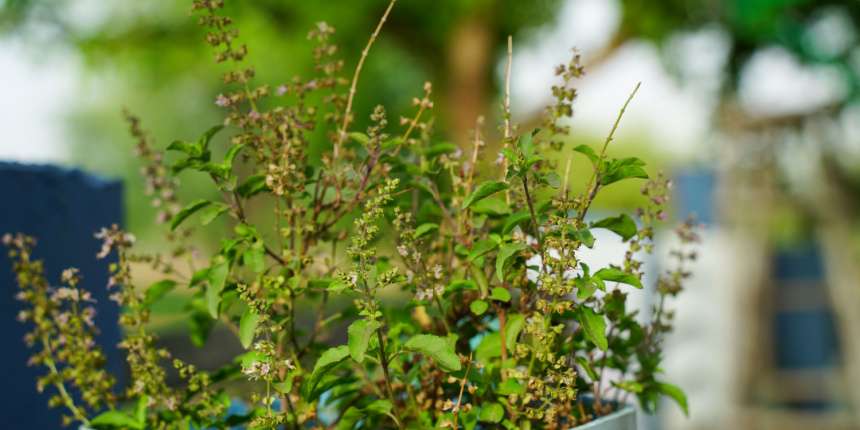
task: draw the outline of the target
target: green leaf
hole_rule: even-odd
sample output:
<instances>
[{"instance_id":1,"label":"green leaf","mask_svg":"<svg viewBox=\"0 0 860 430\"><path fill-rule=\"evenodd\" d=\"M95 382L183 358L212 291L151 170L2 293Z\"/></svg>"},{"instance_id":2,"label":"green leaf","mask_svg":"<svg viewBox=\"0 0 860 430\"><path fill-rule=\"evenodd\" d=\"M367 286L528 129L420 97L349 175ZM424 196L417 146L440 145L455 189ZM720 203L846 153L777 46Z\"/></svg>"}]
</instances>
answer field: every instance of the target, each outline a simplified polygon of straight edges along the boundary
<instances>
[{"instance_id":1,"label":"green leaf","mask_svg":"<svg viewBox=\"0 0 860 430\"><path fill-rule=\"evenodd\" d=\"M593 277L606 281L623 283L640 289L644 288L637 276L628 273L616 267L610 267L601 269L593 275Z\"/></svg>"},{"instance_id":2,"label":"green leaf","mask_svg":"<svg viewBox=\"0 0 860 430\"><path fill-rule=\"evenodd\" d=\"M504 416L504 409L501 404L493 402L491 403L484 403L481 407L481 409L478 420L482 422L496 423L500 422Z\"/></svg>"},{"instance_id":3,"label":"green leaf","mask_svg":"<svg viewBox=\"0 0 860 430\"><path fill-rule=\"evenodd\" d=\"M393 407L393 405L390 400L384 399L380 399L374 401L362 409L366 412L375 415L384 415L389 414Z\"/></svg>"},{"instance_id":4,"label":"green leaf","mask_svg":"<svg viewBox=\"0 0 860 430\"><path fill-rule=\"evenodd\" d=\"M177 284L175 281L166 279L150 285L147 289L145 294L144 303L146 306L150 306L165 296L169 292L174 289Z\"/></svg>"},{"instance_id":5,"label":"green leaf","mask_svg":"<svg viewBox=\"0 0 860 430\"><path fill-rule=\"evenodd\" d=\"M510 378L502 382L497 389L497 393L501 395L510 395L512 394L521 395L525 393L525 389L516 379Z\"/></svg>"},{"instance_id":6,"label":"green leaf","mask_svg":"<svg viewBox=\"0 0 860 430\"><path fill-rule=\"evenodd\" d=\"M634 220L626 214L622 214L615 217L609 217L591 224L593 228L604 228L613 231L621 237L623 241L626 241L633 237L637 233L638 229Z\"/></svg>"},{"instance_id":7,"label":"green leaf","mask_svg":"<svg viewBox=\"0 0 860 430\"><path fill-rule=\"evenodd\" d=\"M483 214L493 216L501 216L510 214L511 209L504 199L493 196L474 203L471 207L472 212L476 214Z\"/></svg>"},{"instance_id":8,"label":"green leaf","mask_svg":"<svg viewBox=\"0 0 860 430\"><path fill-rule=\"evenodd\" d=\"M358 363L362 363L371 341L373 334L380 328L381 324L377 321L359 319L352 323L348 329L348 344L350 356Z\"/></svg>"},{"instance_id":9,"label":"green leaf","mask_svg":"<svg viewBox=\"0 0 860 430\"><path fill-rule=\"evenodd\" d=\"M255 241L243 254L243 263L256 273L262 273L265 269L265 250L262 241Z\"/></svg>"},{"instance_id":10,"label":"green leaf","mask_svg":"<svg viewBox=\"0 0 860 430\"><path fill-rule=\"evenodd\" d=\"M195 143L179 140L175 140L169 144L165 149L169 151L174 151L181 152L187 155L192 157L201 155L202 151L202 147L201 147Z\"/></svg>"},{"instance_id":11,"label":"green leaf","mask_svg":"<svg viewBox=\"0 0 860 430\"><path fill-rule=\"evenodd\" d=\"M462 209L467 209L473 204L498 192L509 188L505 182L497 181L488 181L479 185L466 199L463 203Z\"/></svg>"},{"instance_id":12,"label":"green leaf","mask_svg":"<svg viewBox=\"0 0 860 430\"><path fill-rule=\"evenodd\" d=\"M415 229L415 239L422 237L427 234L437 229L438 231L439 225L435 223L424 223Z\"/></svg>"},{"instance_id":13,"label":"green leaf","mask_svg":"<svg viewBox=\"0 0 860 430\"><path fill-rule=\"evenodd\" d=\"M305 383L306 394L311 394L314 390L322 377L335 367L346 359L350 354L349 349L347 345L342 345L337 347L331 348L322 353L319 359L318 359L310 376Z\"/></svg>"},{"instance_id":14,"label":"green leaf","mask_svg":"<svg viewBox=\"0 0 860 430\"><path fill-rule=\"evenodd\" d=\"M425 334L421 334L412 337L402 346L407 350L418 352L433 359L443 370L450 372L461 370L461 365L460 360L454 349L453 345L445 338L433 335Z\"/></svg>"},{"instance_id":15,"label":"green leaf","mask_svg":"<svg viewBox=\"0 0 860 430\"><path fill-rule=\"evenodd\" d=\"M634 157L617 160L605 161L602 169L602 173L600 177L600 183L605 186L629 178L636 178L647 179L648 175L643 166L646 164L641 160Z\"/></svg>"},{"instance_id":16,"label":"green leaf","mask_svg":"<svg viewBox=\"0 0 860 430\"><path fill-rule=\"evenodd\" d=\"M203 347L205 344L211 331L214 326L214 320L206 310L199 310L195 309L191 314L189 320L189 336L193 344L197 347Z\"/></svg>"},{"instance_id":17,"label":"green leaf","mask_svg":"<svg viewBox=\"0 0 860 430\"><path fill-rule=\"evenodd\" d=\"M212 203L204 199L200 199L193 202L182 209L175 215L171 221L171 230L175 230L183 221L196 212Z\"/></svg>"},{"instance_id":18,"label":"green leaf","mask_svg":"<svg viewBox=\"0 0 860 430\"><path fill-rule=\"evenodd\" d=\"M265 175L261 174L257 174L248 177L236 190L239 195L244 198L248 198L267 189Z\"/></svg>"},{"instance_id":19,"label":"green leaf","mask_svg":"<svg viewBox=\"0 0 860 430\"><path fill-rule=\"evenodd\" d=\"M219 132L224 128L224 125L219 124L214 126L210 128L199 138L197 143L204 149L207 149L209 145L212 138Z\"/></svg>"},{"instance_id":20,"label":"green leaf","mask_svg":"<svg viewBox=\"0 0 860 430\"><path fill-rule=\"evenodd\" d=\"M549 186L555 189L559 188L561 181L560 176L556 172L552 171L543 176L543 182Z\"/></svg>"},{"instance_id":21,"label":"green leaf","mask_svg":"<svg viewBox=\"0 0 860 430\"><path fill-rule=\"evenodd\" d=\"M672 398L679 406L682 410L686 416L689 416L689 411L687 399L686 394L678 387L672 384L662 382L658 382L658 387L661 393Z\"/></svg>"},{"instance_id":22,"label":"green leaf","mask_svg":"<svg viewBox=\"0 0 860 430\"><path fill-rule=\"evenodd\" d=\"M352 132L347 135L351 138L351 139L363 146L367 147L370 143L370 139L365 133L357 132Z\"/></svg>"},{"instance_id":23,"label":"green leaf","mask_svg":"<svg viewBox=\"0 0 860 430\"><path fill-rule=\"evenodd\" d=\"M597 286L593 280L589 278L580 277L575 279L575 284L577 288L577 299L581 301L585 301L593 295L597 288Z\"/></svg>"},{"instance_id":24,"label":"green leaf","mask_svg":"<svg viewBox=\"0 0 860 430\"><path fill-rule=\"evenodd\" d=\"M280 382L277 382L271 385L280 393L283 394L290 394L292 390L293 382L293 378L288 374L286 379Z\"/></svg>"},{"instance_id":25,"label":"green leaf","mask_svg":"<svg viewBox=\"0 0 860 430\"><path fill-rule=\"evenodd\" d=\"M238 155L245 146L244 144L232 145L225 156L223 164L224 168L228 172L232 170L232 166L236 156Z\"/></svg>"},{"instance_id":26,"label":"green leaf","mask_svg":"<svg viewBox=\"0 0 860 430\"><path fill-rule=\"evenodd\" d=\"M501 356L501 338L499 332L494 332L483 336L475 351L475 357L477 360L485 365L489 365L491 359Z\"/></svg>"},{"instance_id":27,"label":"green leaf","mask_svg":"<svg viewBox=\"0 0 860 430\"><path fill-rule=\"evenodd\" d=\"M147 411L150 397L146 395L142 395L138 400L135 407L135 420L143 425L145 424L146 416Z\"/></svg>"},{"instance_id":28,"label":"green leaf","mask_svg":"<svg viewBox=\"0 0 860 430\"><path fill-rule=\"evenodd\" d=\"M606 330L606 323L603 315L595 313L593 309L582 305L579 309L579 321L583 328L583 332L588 340L589 340L601 350L606 351L608 347L608 343L605 332Z\"/></svg>"},{"instance_id":29,"label":"green leaf","mask_svg":"<svg viewBox=\"0 0 860 430\"><path fill-rule=\"evenodd\" d=\"M474 300L470 305L470 309L472 313L479 316L485 313L489 306L489 304L482 300Z\"/></svg>"},{"instance_id":30,"label":"green leaf","mask_svg":"<svg viewBox=\"0 0 860 430\"><path fill-rule=\"evenodd\" d=\"M627 380L629 381L612 382L612 385L622 390L630 392L636 394L643 392L644 386L640 383L635 381L631 381Z\"/></svg>"},{"instance_id":31,"label":"green leaf","mask_svg":"<svg viewBox=\"0 0 860 430\"><path fill-rule=\"evenodd\" d=\"M443 154L455 152L459 148L457 145L450 143L439 143L426 148L423 152L424 155L429 158L432 158L438 155Z\"/></svg>"},{"instance_id":32,"label":"green leaf","mask_svg":"<svg viewBox=\"0 0 860 430\"><path fill-rule=\"evenodd\" d=\"M597 373L594 371L589 362L586 358L581 356L577 356L575 360L579 365L586 373L589 377L592 382L597 381L598 377Z\"/></svg>"},{"instance_id":33,"label":"green leaf","mask_svg":"<svg viewBox=\"0 0 860 430\"><path fill-rule=\"evenodd\" d=\"M217 320L219 312L219 307L221 299L220 295L225 285L227 276L229 272L229 262L223 261L211 267L208 273L209 286L206 291L207 308L211 316Z\"/></svg>"},{"instance_id":34,"label":"green leaf","mask_svg":"<svg viewBox=\"0 0 860 430\"><path fill-rule=\"evenodd\" d=\"M475 243L471 251L468 256L468 259L470 262L490 252L498 247L499 245L497 241L490 239L486 239Z\"/></svg>"},{"instance_id":35,"label":"green leaf","mask_svg":"<svg viewBox=\"0 0 860 430\"><path fill-rule=\"evenodd\" d=\"M110 410L105 412L104 412L90 420L90 425L95 428L118 429L144 429L144 423L139 421L123 412L115 410Z\"/></svg>"},{"instance_id":36,"label":"green leaf","mask_svg":"<svg viewBox=\"0 0 860 430\"><path fill-rule=\"evenodd\" d=\"M501 287L494 287L491 292L490 298L497 301L505 302L509 302L511 299L511 295L509 291L505 288Z\"/></svg>"},{"instance_id":37,"label":"green leaf","mask_svg":"<svg viewBox=\"0 0 860 430\"><path fill-rule=\"evenodd\" d=\"M249 308L247 308L240 319L239 332L239 337L242 345L246 350L250 347L254 339L256 329L260 319L259 315Z\"/></svg>"},{"instance_id":38,"label":"green leaf","mask_svg":"<svg viewBox=\"0 0 860 430\"><path fill-rule=\"evenodd\" d=\"M506 243L501 246L496 259L496 275L500 281L504 281L504 271L505 265L508 259L524 249L528 247L525 243L515 242L513 243Z\"/></svg>"},{"instance_id":39,"label":"green leaf","mask_svg":"<svg viewBox=\"0 0 860 430\"><path fill-rule=\"evenodd\" d=\"M523 328L525 323L525 319L523 315L514 313L509 315L506 322L505 333L506 347L508 350L512 350L517 341L519 335Z\"/></svg>"},{"instance_id":40,"label":"green leaf","mask_svg":"<svg viewBox=\"0 0 860 430\"><path fill-rule=\"evenodd\" d=\"M573 235L578 241L584 245L589 248L594 247L595 239L590 230L586 228L583 229L574 231Z\"/></svg>"},{"instance_id":41,"label":"green leaf","mask_svg":"<svg viewBox=\"0 0 860 430\"><path fill-rule=\"evenodd\" d=\"M475 282L476 281L459 279L451 282L445 289L445 295L455 292L463 290L475 290L479 288Z\"/></svg>"},{"instance_id":42,"label":"green leaf","mask_svg":"<svg viewBox=\"0 0 860 430\"><path fill-rule=\"evenodd\" d=\"M531 219L529 211L522 211L510 215L506 220L502 230L503 235L509 234L515 227Z\"/></svg>"},{"instance_id":43,"label":"green leaf","mask_svg":"<svg viewBox=\"0 0 860 430\"><path fill-rule=\"evenodd\" d=\"M207 208L202 212L200 217L201 223L204 226L209 224L225 212L229 210L229 206L222 203L213 202L212 205Z\"/></svg>"},{"instance_id":44,"label":"green leaf","mask_svg":"<svg viewBox=\"0 0 860 430\"><path fill-rule=\"evenodd\" d=\"M576 146L573 150L582 154L589 158L592 164L596 166L599 160L599 156L595 152L590 146L583 144Z\"/></svg>"}]
</instances>

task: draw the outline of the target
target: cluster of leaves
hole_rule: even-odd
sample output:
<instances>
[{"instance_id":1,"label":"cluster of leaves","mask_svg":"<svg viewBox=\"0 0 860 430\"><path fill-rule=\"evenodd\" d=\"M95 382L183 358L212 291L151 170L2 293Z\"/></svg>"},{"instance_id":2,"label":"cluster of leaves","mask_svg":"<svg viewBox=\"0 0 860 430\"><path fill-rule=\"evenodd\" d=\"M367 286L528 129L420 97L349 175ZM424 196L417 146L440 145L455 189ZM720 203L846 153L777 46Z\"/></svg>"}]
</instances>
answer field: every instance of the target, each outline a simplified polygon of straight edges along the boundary
<instances>
[{"instance_id":1,"label":"cluster of leaves","mask_svg":"<svg viewBox=\"0 0 860 430\"><path fill-rule=\"evenodd\" d=\"M645 323L626 304L627 290L643 288L640 255L651 250L655 221L662 220L668 182L658 176L643 185L645 202L636 219L626 214L591 221L586 214L601 190L618 182L648 178L643 162L635 158L613 159L606 153L624 109L599 152L583 145L572 149L593 163L584 192L571 193L569 162L562 178L553 159L565 151L563 121L572 114L573 81L583 73L577 58L558 68L557 104L549 110L545 129L519 133L510 123L509 104L497 166L482 173L476 168L486 149L479 119L468 157L455 145L434 141L429 113L433 107L429 83L415 100L415 113L399 121L402 130L394 133L382 106L376 109L366 132L350 131L352 101L363 61L386 19L383 15L350 81L340 77L343 64L329 38L334 29L321 23L311 33L317 75L271 88L254 84L254 70L241 65L246 53L229 18L219 14L222 0L195 0L218 61L236 65L224 75L230 89L214 101L227 111L225 123L209 129L196 141L175 141L166 148L174 156L162 157L130 116L139 152L144 155L154 200L173 202L175 180L189 170L208 175L224 199L194 201L181 208L167 208L172 253L167 257L132 253L133 238L115 227L97 234L105 242L100 258L116 253L110 284L121 307L131 384L119 394L105 377L94 394L86 385L103 373L101 353L91 345L69 358L50 320L58 305L45 298L56 294L29 259L31 240L21 237L8 240L28 307L26 320L36 323L43 348L37 354L60 394L56 403L72 411L70 419L91 428L287 428L300 429L465 428L568 429L614 411L633 394L650 411L663 394L674 398L686 412L685 396L677 387L660 380L661 336L671 329L671 313L665 309L665 298L678 294L688 273L680 266L659 280L660 303ZM151 305L179 286L190 289L194 297L188 309L195 344L204 344L214 324L232 328L246 352L218 372L204 372L169 355L146 330ZM193 255L187 226L194 220L205 226L221 216L231 218L232 231L202 269ZM630 245L622 265L592 269L580 259L581 249L598 247L592 229L609 229ZM251 389L240 400L250 406L246 414L228 414L227 385L242 380ZM144 288L135 285L132 263L147 263L165 275L163 280ZM332 151L316 164L309 162L304 149L324 129ZM252 222L248 206L271 208L272 223ZM232 133L222 157L212 143L217 134ZM74 343L91 339L90 325L77 323ZM181 385L166 383L166 362L179 372ZM312 325L296 321L305 309L316 309ZM685 244L697 241L688 225L680 231ZM333 342L340 327L348 326L346 344ZM681 249L675 254L682 264L696 255ZM86 408L75 403L75 389L85 395ZM382 300L400 290L407 299ZM70 275L71 291L78 291L76 278ZM71 318L87 320L75 309Z\"/></svg>"}]
</instances>

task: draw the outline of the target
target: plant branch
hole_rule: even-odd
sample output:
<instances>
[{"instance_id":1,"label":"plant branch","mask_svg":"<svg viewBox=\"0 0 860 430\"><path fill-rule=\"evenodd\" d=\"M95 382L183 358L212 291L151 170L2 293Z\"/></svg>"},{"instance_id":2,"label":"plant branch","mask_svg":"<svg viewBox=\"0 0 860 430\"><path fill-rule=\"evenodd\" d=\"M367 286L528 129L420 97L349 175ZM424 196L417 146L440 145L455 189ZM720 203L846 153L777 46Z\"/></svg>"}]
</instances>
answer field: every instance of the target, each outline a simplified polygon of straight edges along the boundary
<instances>
[{"instance_id":1,"label":"plant branch","mask_svg":"<svg viewBox=\"0 0 860 430\"><path fill-rule=\"evenodd\" d=\"M343 143L347 134L347 129L351 120L351 113L354 97L356 93L358 81L365 61L372 46L380 34L381 30L397 0L391 0L387 8L378 23L368 42L362 52L359 61L356 66L353 76L342 121L342 124L333 149L333 159L337 160L339 156L339 148Z\"/></svg>"}]
</instances>

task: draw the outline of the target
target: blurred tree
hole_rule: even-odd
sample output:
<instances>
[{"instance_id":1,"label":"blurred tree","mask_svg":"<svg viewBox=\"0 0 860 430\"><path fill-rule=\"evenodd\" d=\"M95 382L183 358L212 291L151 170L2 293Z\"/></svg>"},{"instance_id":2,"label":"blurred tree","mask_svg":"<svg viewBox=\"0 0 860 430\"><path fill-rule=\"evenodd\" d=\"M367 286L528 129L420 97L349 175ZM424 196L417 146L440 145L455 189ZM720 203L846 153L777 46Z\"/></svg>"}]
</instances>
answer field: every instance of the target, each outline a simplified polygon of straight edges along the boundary
<instances>
[{"instance_id":1,"label":"blurred tree","mask_svg":"<svg viewBox=\"0 0 860 430\"><path fill-rule=\"evenodd\" d=\"M73 107L70 128L76 161L93 170L126 176L127 181L137 182L136 161L130 156L129 145L118 145L114 142L129 142L118 114L121 105L139 114L158 140L194 137L220 117L213 100L220 91L221 67L214 65L209 47L203 41L204 33L189 14L190 1L102 2L59 0L0 0L0 31L27 38L42 50L60 45L80 53L87 68L87 97ZM411 0L398 2L364 69L355 105L356 129L364 126L374 104L385 104L392 118L409 108L413 96L420 95L423 81L436 83L435 102L446 115L436 119L451 140L463 142L480 114L497 111L491 104L496 100L494 68L507 36L550 20L562 0ZM337 29L335 39L350 71L388 0L281 1L263 0L251 2L227 1L227 12L237 22L241 41L250 47L249 63L256 66L259 81L275 86L296 76L311 74L311 47L305 35L319 21L325 21ZM128 186L131 228L145 227L152 214L138 194L140 186ZM327 143L323 138L311 153L318 155ZM373 91L362 91L372 85Z\"/></svg>"}]
</instances>

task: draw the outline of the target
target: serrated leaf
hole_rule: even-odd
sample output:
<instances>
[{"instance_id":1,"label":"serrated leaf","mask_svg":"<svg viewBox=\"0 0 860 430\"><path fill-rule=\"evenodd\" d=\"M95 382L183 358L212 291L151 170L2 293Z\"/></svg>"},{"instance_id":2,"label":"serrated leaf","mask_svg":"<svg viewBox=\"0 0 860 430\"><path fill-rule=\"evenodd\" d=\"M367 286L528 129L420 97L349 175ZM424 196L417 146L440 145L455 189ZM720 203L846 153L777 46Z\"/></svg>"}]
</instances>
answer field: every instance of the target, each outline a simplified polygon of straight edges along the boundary
<instances>
[{"instance_id":1,"label":"serrated leaf","mask_svg":"<svg viewBox=\"0 0 860 430\"><path fill-rule=\"evenodd\" d=\"M210 128L199 138L197 143L201 146L204 150L207 149L213 137L224 128L224 125L220 124L214 126Z\"/></svg>"},{"instance_id":2,"label":"serrated leaf","mask_svg":"<svg viewBox=\"0 0 860 430\"><path fill-rule=\"evenodd\" d=\"M203 199L199 199L186 206L177 213L172 219L170 229L174 230L186 219L197 211L211 204L211 202L207 200Z\"/></svg>"},{"instance_id":3,"label":"serrated leaf","mask_svg":"<svg viewBox=\"0 0 860 430\"><path fill-rule=\"evenodd\" d=\"M460 360L452 344L446 339L438 336L426 334L419 334L409 339L404 345L404 349L420 353L434 360L440 368L449 372L461 370L461 365Z\"/></svg>"},{"instance_id":4,"label":"serrated leaf","mask_svg":"<svg viewBox=\"0 0 860 430\"><path fill-rule=\"evenodd\" d=\"M643 288L641 282L637 276L628 273L616 267L602 268L594 274L592 278L597 278L606 281L623 283L641 289Z\"/></svg>"},{"instance_id":5,"label":"serrated leaf","mask_svg":"<svg viewBox=\"0 0 860 430\"><path fill-rule=\"evenodd\" d=\"M282 394L290 394L292 390L293 382L293 378L288 374L285 380L272 384L273 388L278 392Z\"/></svg>"},{"instance_id":6,"label":"serrated leaf","mask_svg":"<svg viewBox=\"0 0 860 430\"><path fill-rule=\"evenodd\" d=\"M555 189L559 188L561 181L560 176L556 172L552 171L543 176L543 180L547 185Z\"/></svg>"},{"instance_id":7,"label":"serrated leaf","mask_svg":"<svg viewBox=\"0 0 860 430\"><path fill-rule=\"evenodd\" d=\"M580 277L575 280L575 284L577 288L576 295L577 293L577 300L584 301L591 297L596 292L597 286L593 281L589 278Z\"/></svg>"},{"instance_id":8,"label":"serrated leaf","mask_svg":"<svg viewBox=\"0 0 860 430\"><path fill-rule=\"evenodd\" d=\"M510 395L512 394L521 395L525 393L525 389L516 379L510 378L505 380L500 384L496 392L501 395Z\"/></svg>"},{"instance_id":9,"label":"serrated leaf","mask_svg":"<svg viewBox=\"0 0 860 430\"><path fill-rule=\"evenodd\" d=\"M491 403L485 403L481 406L481 410L478 418L480 422L499 423L503 419L504 415L504 409L501 404L493 402Z\"/></svg>"},{"instance_id":10,"label":"serrated leaf","mask_svg":"<svg viewBox=\"0 0 860 430\"><path fill-rule=\"evenodd\" d=\"M505 331L506 349L512 350L517 341L519 335L525 324L525 319L523 315L515 313L508 315L506 323Z\"/></svg>"},{"instance_id":11,"label":"serrated leaf","mask_svg":"<svg viewBox=\"0 0 860 430\"><path fill-rule=\"evenodd\" d=\"M213 202L211 205L203 210L200 217L201 224L205 226L209 224L225 212L229 210L229 206L222 203Z\"/></svg>"},{"instance_id":12,"label":"serrated leaf","mask_svg":"<svg viewBox=\"0 0 860 430\"><path fill-rule=\"evenodd\" d=\"M511 299L511 295L509 291L505 288L501 287L494 287L491 292L490 297L493 300L504 302L509 302Z\"/></svg>"},{"instance_id":13,"label":"serrated leaf","mask_svg":"<svg viewBox=\"0 0 860 430\"><path fill-rule=\"evenodd\" d=\"M177 284L174 280L163 280L152 284L148 287L145 294L144 303L146 306L150 306L165 296L169 292L174 289Z\"/></svg>"},{"instance_id":14,"label":"serrated leaf","mask_svg":"<svg viewBox=\"0 0 860 430\"><path fill-rule=\"evenodd\" d=\"M173 140L165 149L169 151L174 151L181 152L189 156L199 156L202 152L202 148L198 144L180 140Z\"/></svg>"},{"instance_id":15,"label":"serrated leaf","mask_svg":"<svg viewBox=\"0 0 860 430\"><path fill-rule=\"evenodd\" d=\"M259 235L255 227L247 224L242 223L237 225L233 228L236 234L243 238L251 239L258 238Z\"/></svg>"},{"instance_id":16,"label":"serrated leaf","mask_svg":"<svg viewBox=\"0 0 860 430\"><path fill-rule=\"evenodd\" d=\"M621 214L615 217L609 217L596 222L592 224L592 228L604 228L614 232L620 236L624 242L633 237L637 233L638 229L634 220L626 214Z\"/></svg>"},{"instance_id":17,"label":"serrated leaf","mask_svg":"<svg viewBox=\"0 0 860 430\"><path fill-rule=\"evenodd\" d=\"M249 308L245 310L240 320L239 331L239 337L242 345L246 350L250 347L254 339L255 332L260 319L259 315Z\"/></svg>"},{"instance_id":18,"label":"serrated leaf","mask_svg":"<svg viewBox=\"0 0 860 430\"><path fill-rule=\"evenodd\" d=\"M499 245L497 241L490 239L486 239L475 243L473 247L468 256L468 259L470 262L490 252L498 247Z\"/></svg>"},{"instance_id":19,"label":"serrated leaf","mask_svg":"<svg viewBox=\"0 0 860 430\"><path fill-rule=\"evenodd\" d=\"M608 343L605 332L606 330L606 323L603 315L595 313L594 310L586 306L582 306L578 308L579 321L583 328L583 332L588 340L594 344L602 351L606 351L608 347Z\"/></svg>"},{"instance_id":20,"label":"serrated leaf","mask_svg":"<svg viewBox=\"0 0 860 430\"><path fill-rule=\"evenodd\" d=\"M641 383L634 381L622 381L618 382L614 381L613 380L612 385L622 390L630 392L636 394L643 392L644 387Z\"/></svg>"},{"instance_id":21,"label":"serrated leaf","mask_svg":"<svg viewBox=\"0 0 860 430\"><path fill-rule=\"evenodd\" d=\"M500 281L504 281L504 271L505 265L509 258L516 255L519 252L527 248L526 244L518 242L506 243L501 246L497 256L495 268L497 277Z\"/></svg>"},{"instance_id":22,"label":"serrated leaf","mask_svg":"<svg viewBox=\"0 0 860 430\"><path fill-rule=\"evenodd\" d=\"M595 152L589 145L582 144L573 148L574 151L582 154L586 156L590 160L593 165L596 165L599 160L599 156Z\"/></svg>"},{"instance_id":23,"label":"serrated leaf","mask_svg":"<svg viewBox=\"0 0 860 430\"><path fill-rule=\"evenodd\" d=\"M389 414L393 407L393 405L390 400L384 399L379 399L374 401L362 409L366 412L375 415L384 415Z\"/></svg>"},{"instance_id":24,"label":"serrated leaf","mask_svg":"<svg viewBox=\"0 0 860 430\"><path fill-rule=\"evenodd\" d=\"M685 393L678 387L672 384L662 382L658 382L658 387L661 393L673 399L679 406L682 410L684 412L685 416L689 416L689 410L687 398Z\"/></svg>"},{"instance_id":25,"label":"serrated leaf","mask_svg":"<svg viewBox=\"0 0 860 430\"><path fill-rule=\"evenodd\" d=\"M232 166L236 156L241 152L245 145L244 144L232 145L225 155L223 165L227 172L228 171L232 170Z\"/></svg>"},{"instance_id":26,"label":"serrated leaf","mask_svg":"<svg viewBox=\"0 0 860 430\"><path fill-rule=\"evenodd\" d=\"M489 306L489 304L482 300L474 300L470 305L470 309L472 313L479 316L485 313Z\"/></svg>"},{"instance_id":27,"label":"serrated leaf","mask_svg":"<svg viewBox=\"0 0 860 430\"><path fill-rule=\"evenodd\" d=\"M342 345L337 347L331 348L322 353L317 361L311 374L305 383L304 388L307 394L311 394L314 390L322 377L335 367L346 359L350 355L348 345Z\"/></svg>"},{"instance_id":28,"label":"serrated leaf","mask_svg":"<svg viewBox=\"0 0 860 430\"><path fill-rule=\"evenodd\" d=\"M646 164L641 160L634 157L613 160L604 162L600 178L600 184L604 186L626 179L631 178L647 179L648 175L643 166Z\"/></svg>"},{"instance_id":29,"label":"serrated leaf","mask_svg":"<svg viewBox=\"0 0 860 430\"><path fill-rule=\"evenodd\" d=\"M221 299L221 293L224 288L229 271L229 262L223 261L211 267L208 273L208 277L209 285L206 291L206 296L207 308L211 317L217 319L219 314L219 307Z\"/></svg>"},{"instance_id":30,"label":"serrated leaf","mask_svg":"<svg viewBox=\"0 0 860 430\"><path fill-rule=\"evenodd\" d=\"M381 325L378 321L371 321L363 319L359 319L352 323L348 329L348 342L349 352L352 359L361 364L364 360L366 351L368 350L372 336Z\"/></svg>"},{"instance_id":31,"label":"serrated leaf","mask_svg":"<svg viewBox=\"0 0 860 430\"><path fill-rule=\"evenodd\" d=\"M493 332L482 337L475 351L475 358L484 365L489 365L491 359L500 357L501 353L501 338L499 332Z\"/></svg>"},{"instance_id":32,"label":"serrated leaf","mask_svg":"<svg viewBox=\"0 0 860 430\"><path fill-rule=\"evenodd\" d=\"M481 214L493 216L501 216L510 214L511 210L509 205L501 198L493 196L494 197L489 197L474 203L471 207L472 212L476 214Z\"/></svg>"},{"instance_id":33,"label":"serrated leaf","mask_svg":"<svg viewBox=\"0 0 860 430\"><path fill-rule=\"evenodd\" d=\"M357 132L352 132L347 135L353 140L363 146L368 146L370 142L370 138L365 133Z\"/></svg>"},{"instance_id":34,"label":"serrated leaf","mask_svg":"<svg viewBox=\"0 0 860 430\"><path fill-rule=\"evenodd\" d=\"M457 151L460 148L456 145L451 143L441 143L430 146L422 151L426 157L431 158L441 154L450 153Z\"/></svg>"},{"instance_id":35,"label":"serrated leaf","mask_svg":"<svg viewBox=\"0 0 860 430\"><path fill-rule=\"evenodd\" d=\"M509 234L515 227L522 223L531 220L530 213L526 211L521 211L510 215L506 220L502 230L503 235Z\"/></svg>"},{"instance_id":36,"label":"serrated leaf","mask_svg":"<svg viewBox=\"0 0 860 430\"><path fill-rule=\"evenodd\" d=\"M595 239L594 237L588 228L582 228L584 229L574 231L573 233L575 238L581 243L587 247L590 248L594 247Z\"/></svg>"},{"instance_id":37,"label":"serrated leaf","mask_svg":"<svg viewBox=\"0 0 860 430\"><path fill-rule=\"evenodd\" d=\"M439 225L435 223L425 223L418 226L415 230L415 238L419 238L424 236L437 229L438 231Z\"/></svg>"},{"instance_id":38,"label":"serrated leaf","mask_svg":"<svg viewBox=\"0 0 860 430\"><path fill-rule=\"evenodd\" d=\"M451 282L445 289L445 295L462 290L474 290L478 289L477 284L471 280L467 280L459 279Z\"/></svg>"},{"instance_id":39,"label":"serrated leaf","mask_svg":"<svg viewBox=\"0 0 860 430\"><path fill-rule=\"evenodd\" d=\"M509 188L505 182L497 181L488 181L481 184L465 199L461 208L466 209L468 208L473 204L498 192Z\"/></svg>"},{"instance_id":40,"label":"serrated leaf","mask_svg":"<svg viewBox=\"0 0 860 430\"><path fill-rule=\"evenodd\" d=\"M586 358L581 356L577 356L575 360L579 365L586 373L589 377L592 382L597 381L598 377L597 373L594 371L589 362Z\"/></svg>"},{"instance_id":41,"label":"serrated leaf","mask_svg":"<svg viewBox=\"0 0 860 430\"><path fill-rule=\"evenodd\" d=\"M265 175L261 174L257 174L248 177L236 190L239 195L244 198L248 198L258 193L267 189Z\"/></svg>"},{"instance_id":42,"label":"serrated leaf","mask_svg":"<svg viewBox=\"0 0 860 430\"><path fill-rule=\"evenodd\" d=\"M255 241L243 254L243 263L255 273L262 273L265 269L265 252L263 243L260 241Z\"/></svg>"}]
</instances>

